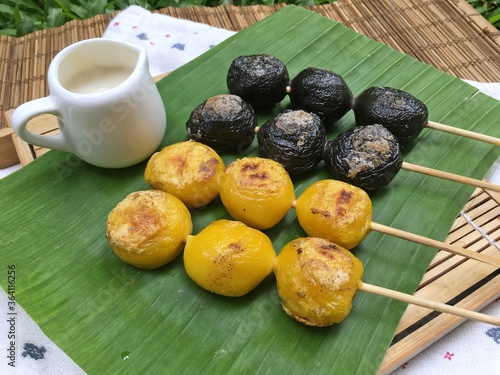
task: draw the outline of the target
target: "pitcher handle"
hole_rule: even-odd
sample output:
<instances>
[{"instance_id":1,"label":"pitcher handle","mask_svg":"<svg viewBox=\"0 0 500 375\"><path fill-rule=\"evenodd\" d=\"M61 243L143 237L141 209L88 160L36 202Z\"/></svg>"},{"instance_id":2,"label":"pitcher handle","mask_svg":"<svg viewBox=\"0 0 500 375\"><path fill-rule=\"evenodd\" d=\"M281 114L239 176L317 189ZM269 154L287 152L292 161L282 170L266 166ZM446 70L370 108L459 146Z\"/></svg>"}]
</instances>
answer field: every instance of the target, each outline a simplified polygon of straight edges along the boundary
<instances>
[{"instance_id":1,"label":"pitcher handle","mask_svg":"<svg viewBox=\"0 0 500 375\"><path fill-rule=\"evenodd\" d=\"M26 128L28 123L34 116L45 114L51 114L60 117L61 113L51 95L43 98L33 100L25 103L20 106L13 112L11 120L13 128L19 137L30 144L46 148L63 151L71 151L62 132L57 135L43 135L34 133Z\"/></svg>"}]
</instances>

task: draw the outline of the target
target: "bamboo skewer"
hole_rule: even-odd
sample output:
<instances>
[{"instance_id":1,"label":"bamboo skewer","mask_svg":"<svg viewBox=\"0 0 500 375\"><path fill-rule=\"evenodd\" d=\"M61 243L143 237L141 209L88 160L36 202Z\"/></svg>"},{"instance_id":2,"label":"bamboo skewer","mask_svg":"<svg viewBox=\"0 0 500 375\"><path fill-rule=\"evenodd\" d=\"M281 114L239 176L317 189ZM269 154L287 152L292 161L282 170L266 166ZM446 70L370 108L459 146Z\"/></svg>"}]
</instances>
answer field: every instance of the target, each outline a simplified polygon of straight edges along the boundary
<instances>
[{"instance_id":1,"label":"bamboo skewer","mask_svg":"<svg viewBox=\"0 0 500 375\"><path fill-rule=\"evenodd\" d=\"M500 186L492 183L471 178L455 174L434 169L413 164L403 161L401 168L410 171L444 179L468 185L496 192L500 192Z\"/></svg>"},{"instance_id":2,"label":"bamboo skewer","mask_svg":"<svg viewBox=\"0 0 500 375\"><path fill-rule=\"evenodd\" d=\"M500 326L500 318L468 310L442 303L425 299L404 293L374 285L364 283L360 281L359 290L391 298L411 304L431 309L437 311L451 314L497 326Z\"/></svg>"},{"instance_id":3,"label":"bamboo skewer","mask_svg":"<svg viewBox=\"0 0 500 375\"><path fill-rule=\"evenodd\" d=\"M368 231L361 232L350 241L338 235L344 232L357 231L356 222L359 218L359 214L355 219L344 212L350 209L349 205L350 203L351 195L357 191L355 190L345 194L349 196L349 202L340 200L344 186L351 186L347 183L335 180L324 180L312 185L309 189L315 188L317 184L320 186L315 192L317 194L329 194L328 204L318 203L325 202L324 198L319 196L315 198L314 211L311 206L307 211L314 212L322 212L314 222L318 225L303 229L311 236L323 236L325 230L331 233L326 237L349 250L354 246L363 241ZM369 197L363 192L356 204L361 211L370 201L370 216L364 223L366 229L378 232L431 247L449 252L453 254L476 260L500 269L500 257L496 257L467 249L460 246L450 244L423 236L381 224L372 221L371 212L371 202ZM300 198L292 202L292 207L296 209ZM316 231L318 226L322 227L326 225L323 231ZM297 218L301 223L301 216ZM365 195L364 199L360 198Z\"/></svg>"},{"instance_id":4,"label":"bamboo skewer","mask_svg":"<svg viewBox=\"0 0 500 375\"><path fill-rule=\"evenodd\" d=\"M500 138L498 138L470 131L463 129L450 126L431 121L428 121L426 127L432 129L449 133L469 138L479 141L492 144L496 146L500 146Z\"/></svg>"},{"instance_id":5,"label":"bamboo skewer","mask_svg":"<svg viewBox=\"0 0 500 375\"><path fill-rule=\"evenodd\" d=\"M369 230L375 231L413 242L443 250L456 255L476 260L500 269L500 258L461 247L381 224L372 221L371 212L371 202L369 196L360 189L338 180L329 179L316 182L303 193L309 195L300 207L301 213L297 213L299 222L309 236L324 237L349 250L364 240L364 238ZM349 216L346 211L354 211L354 207L349 206L356 203L357 213L369 211L370 217L363 217L363 223L364 231L354 234L359 230L358 226L361 215ZM309 225L306 212L311 212L315 219L311 219L316 225ZM298 209L298 203L301 199L302 195L291 203L292 208ZM352 200L352 194L360 194L357 201ZM341 233L352 233L352 237L348 236L344 237ZM325 200L323 194L327 194L329 198ZM311 193L317 196L311 199ZM303 224L301 218L306 219ZM355 191L359 189L359 193ZM345 198L342 194L349 198Z\"/></svg>"},{"instance_id":6,"label":"bamboo skewer","mask_svg":"<svg viewBox=\"0 0 500 375\"><path fill-rule=\"evenodd\" d=\"M473 259L500 268L500 258L497 258L460 247L449 244L422 236L373 222L371 224L371 229L378 232L390 235L410 241L442 250L458 255Z\"/></svg>"}]
</instances>

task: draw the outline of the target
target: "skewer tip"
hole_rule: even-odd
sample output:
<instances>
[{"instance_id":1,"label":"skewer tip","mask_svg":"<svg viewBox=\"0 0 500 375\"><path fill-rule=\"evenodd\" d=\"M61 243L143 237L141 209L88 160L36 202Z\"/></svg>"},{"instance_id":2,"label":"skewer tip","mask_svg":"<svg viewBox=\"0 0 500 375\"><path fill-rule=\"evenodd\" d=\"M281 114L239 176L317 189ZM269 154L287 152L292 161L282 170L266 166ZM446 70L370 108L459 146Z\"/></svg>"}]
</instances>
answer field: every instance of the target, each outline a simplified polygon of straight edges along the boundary
<instances>
[{"instance_id":1,"label":"skewer tip","mask_svg":"<svg viewBox=\"0 0 500 375\"><path fill-rule=\"evenodd\" d=\"M479 321L500 327L500 318L498 317L488 315L439 302L429 300L405 293L382 287L365 283L360 281L359 286L359 290L383 296L419 306L444 313L447 313L465 318Z\"/></svg>"}]
</instances>

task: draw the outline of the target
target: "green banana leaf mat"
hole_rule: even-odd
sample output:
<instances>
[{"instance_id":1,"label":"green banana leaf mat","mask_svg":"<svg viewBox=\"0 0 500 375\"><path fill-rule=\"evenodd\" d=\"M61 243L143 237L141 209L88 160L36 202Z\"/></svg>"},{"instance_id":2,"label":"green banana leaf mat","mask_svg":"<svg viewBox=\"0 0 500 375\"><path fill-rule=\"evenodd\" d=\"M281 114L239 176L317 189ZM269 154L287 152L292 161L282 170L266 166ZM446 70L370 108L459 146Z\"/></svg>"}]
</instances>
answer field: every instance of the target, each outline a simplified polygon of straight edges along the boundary
<instances>
[{"instance_id":1,"label":"green banana leaf mat","mask_svg":"<svg viewBox=\"0 0 500 375\"><path fill-rule=\"evenodd\" d=\"M120 170L105 170L88 165L67 153L52 151L0 181L0 263L5 271L0 284L7 291L7 265L12 264L17 268L16 300L39 325L47 335L89 374L332 374L376 374L406 306L400 302L362 292L356 295L352 312L342 323L326 328L305 327L290 318L282 311L272 275L248 295L240 298L221 297L202 290L186 276L180 255L173 263L154 271L140 270L122 263L111 251L104 236L105 224L110 210L130 192L149 188L142 177L146 163ZM428 106L431 120L499 137L500 104L459 80L312 12L295 6L289 6L244 30L162 79L158 84L168 114L168 128L162 147L186 139L185 124L194 107L212 95L227 93L225 78L230 62L238 56L261 53L272 54L284 62L292 78L304 68L312 66L329 69L342 75L355 95L371 86L392 86L412 93ZM441 240L445 238L455 218L472 192L472 187L402 170L388 187L370 193L373 203L373 221ZM409 293L414 292L436 250L373 232L353 251L366 266L363 281ZM481 179L499 155L494 146L425 128L417 141L404 149L404 161ZM266 231L278 252L288 241L306 234L299 228L293 208L276 227ZM195 234L213 220L229 216L218 199L205 208L192 210ZM313 173L294 180L297 196L314 181L330 177L321 163ZM351 111L328 132L329 139L355 125ZM255 143L246 153L222 155L227 164L239 157L258 154ZM258 115L260 124L290 104L287 98L271 112Z\"/></svg>"}]
</instances>

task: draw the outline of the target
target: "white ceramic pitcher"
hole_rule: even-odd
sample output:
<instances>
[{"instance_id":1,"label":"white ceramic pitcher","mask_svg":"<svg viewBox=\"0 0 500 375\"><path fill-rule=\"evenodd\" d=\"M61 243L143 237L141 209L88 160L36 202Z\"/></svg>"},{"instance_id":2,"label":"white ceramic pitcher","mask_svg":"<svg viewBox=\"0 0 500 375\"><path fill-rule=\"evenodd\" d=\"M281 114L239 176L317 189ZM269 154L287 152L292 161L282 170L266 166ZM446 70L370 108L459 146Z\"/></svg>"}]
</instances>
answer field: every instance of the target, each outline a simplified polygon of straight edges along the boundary
<instances>
[{"instance_id":1,"label":"white ceramic pitcher","mask_svg":"<svg viewBox=\"0 0 500 375\"><path fill-rule=\"evenodd\" d=\"M142 46L100 38L78 42L67 47L57 54L49 66L48 77L49 96L22 104L12 114L12 124L15 131L21 139L31 144L46 148L71 152L83 160L96 166L108 168L119 168L134 165L146 159L158 148L165 134L167 121L164 104L149 70L146 50ZM40 135L29 130L28 122L36 116L43 114L52 114L58 117L60 130L59 135Z\"/></svg>"}]
</instances>

